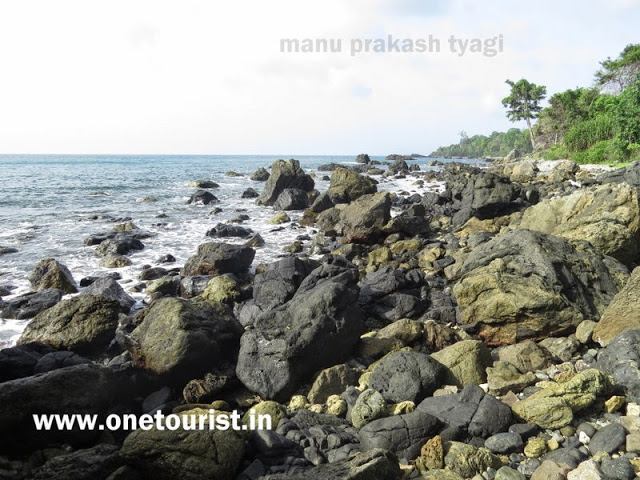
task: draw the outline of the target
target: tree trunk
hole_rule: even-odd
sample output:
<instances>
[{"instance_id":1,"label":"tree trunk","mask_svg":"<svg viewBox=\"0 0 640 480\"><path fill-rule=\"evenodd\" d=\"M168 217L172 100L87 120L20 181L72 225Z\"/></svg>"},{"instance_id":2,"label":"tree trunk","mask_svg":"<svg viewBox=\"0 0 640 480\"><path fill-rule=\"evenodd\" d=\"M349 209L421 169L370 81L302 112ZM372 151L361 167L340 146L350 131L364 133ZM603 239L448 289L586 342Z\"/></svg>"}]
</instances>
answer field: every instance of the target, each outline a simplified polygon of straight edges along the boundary
<instances>
[{"instance_id":1,"label":"tree trunk","mask_svg":"<svg viewBox=\"0 0 640 480\"><path fill-rule=\"evenodd\" d=\"M530 135L531 145L532 143L532 148L534 151L536 146L530 120L529 118L526 118L526 123L527 123Z\"/></svg>"}]
</instances>

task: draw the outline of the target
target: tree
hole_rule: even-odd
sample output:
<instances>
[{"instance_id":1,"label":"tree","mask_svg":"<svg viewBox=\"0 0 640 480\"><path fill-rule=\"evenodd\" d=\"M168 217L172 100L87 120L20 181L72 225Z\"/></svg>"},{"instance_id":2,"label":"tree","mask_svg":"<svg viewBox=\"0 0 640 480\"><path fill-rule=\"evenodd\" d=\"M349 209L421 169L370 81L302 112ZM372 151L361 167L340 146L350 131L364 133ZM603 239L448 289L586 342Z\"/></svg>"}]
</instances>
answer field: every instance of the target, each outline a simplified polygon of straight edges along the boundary
<instances>
[{"instance_id":1,"label":"tree","mask_svg":"<svg viewBox=\"0 0 640 480\"><path fill-rule=\"evenodd\" d=\"M625 89L633 83L636 76L640 71L640 44L628 44L614 61L609 57L599 64L603 67L595 73L596 84L603 90L608 90L615 94L621 93Z\"/></svg>"},{"instance_id":2,"label":"tree","mask_svg":"<svg viewBox=\"0 0 640 480\"><path fill-rule=\"evenodd\" d=\"M507 116L509 120L513 122L521 120L525 120L528 126L532 148L535 148L535 140L531 124L531 120L536 118L541 110L540 102L545 98L546 92L546 87L531 83L525 79L521 79L517 83L506 79L506 83L511 86L511 92L509 96L502 99L502 103L507 109Z\"/></svg>"}]
</instances>

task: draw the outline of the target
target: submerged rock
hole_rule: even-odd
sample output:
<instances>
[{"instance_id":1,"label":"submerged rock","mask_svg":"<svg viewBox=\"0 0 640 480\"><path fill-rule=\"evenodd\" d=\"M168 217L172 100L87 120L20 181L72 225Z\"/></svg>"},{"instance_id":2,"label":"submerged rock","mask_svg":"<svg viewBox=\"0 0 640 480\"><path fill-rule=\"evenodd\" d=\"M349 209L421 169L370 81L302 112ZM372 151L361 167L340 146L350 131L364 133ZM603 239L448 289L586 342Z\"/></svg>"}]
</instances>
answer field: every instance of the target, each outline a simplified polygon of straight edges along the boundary
<instances>
[{"instance_id":1,"label":"submerged rock","mask_svg":"<svg viewBox=\"0 0 640 480\"><path fill-rule=\"evenodd\" d=\"M58 289L53 288L51 289L46 289L36 292L30 292L13 298L8 300L4 300L0 299L0 318L23 319L32 318L41 312L53 306L61 300L62 296L62 292Z\"/></svg>"},{"instance_id":2,"label":"submerged rock","mask_svg":"<svg viewBox=\"0 0 640 480\"><path fill-rule=\"evenodd\" d=\"M186 275L214 275L228 273L242 273L248 269L254 259L255 251L253 248L223 243L210 242L199 245L197 254L189 258L185 264L181 274Z\"/></svg>"}]
</instances>

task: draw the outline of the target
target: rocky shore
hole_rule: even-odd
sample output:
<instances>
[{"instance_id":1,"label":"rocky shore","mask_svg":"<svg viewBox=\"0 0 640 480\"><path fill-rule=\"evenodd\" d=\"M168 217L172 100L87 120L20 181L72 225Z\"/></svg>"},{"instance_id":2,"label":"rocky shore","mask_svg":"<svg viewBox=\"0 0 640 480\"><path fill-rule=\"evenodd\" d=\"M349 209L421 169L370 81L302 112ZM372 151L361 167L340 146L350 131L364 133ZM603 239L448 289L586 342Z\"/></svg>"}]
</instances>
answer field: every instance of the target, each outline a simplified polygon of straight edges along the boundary
<instances>
[{"instance_id":1,"label":"rocky shore","mask_svg":"<svg viewBox=\"0 0 640 480\"><path fill-rule=\"evenodd\" d=\"M272 212L274 229L292 224L288 212L304 212L299 223L314 229L314 236L300 235L274 263L254 265L255 254L265 240L238 222L212 224L206 239L183 265L174 265L170 253L141 272L140 282L126 291L115 274L79 280L57 259L41 259L29 277L33 291L0 302L1 317L31 319L16 346L0 350L0 479L79 479L104 480L181 479L252 480L317 479L386 480L635 479L640 471L640 268L640 162L616 171L596 173L565 160L543 170L535 162L497 163L486 169L452 162L439 171L423 171L396 155L385 168L361 154L355 166L326 165L331 185L322 193L296 160L279 160L251 176L264 187L244 194ZM272 430L79 430L35 431L32 414L96 414L101 420L112 414L197 414L211 410L240 413L248 423L249 412L271 415ZM131 263L130 253L144 249L148 233L129 222L83 240L95 249L96 262L115 269ZM417 185L440 181L444 190L422 194L382 191L380 179L406 177ZM189 202L216 208L215 183L198 180ZM142 307L131 296L132 288L145 295Z\"/></svg>"}]
</instances>

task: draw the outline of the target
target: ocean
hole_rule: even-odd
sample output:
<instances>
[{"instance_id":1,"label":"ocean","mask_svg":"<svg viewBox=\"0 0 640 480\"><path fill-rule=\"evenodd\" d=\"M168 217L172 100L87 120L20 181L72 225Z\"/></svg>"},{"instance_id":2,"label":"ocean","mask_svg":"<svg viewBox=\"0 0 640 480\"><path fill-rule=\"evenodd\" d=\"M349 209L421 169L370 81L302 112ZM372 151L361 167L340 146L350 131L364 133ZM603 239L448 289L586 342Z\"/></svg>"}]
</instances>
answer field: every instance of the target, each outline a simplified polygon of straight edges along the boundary
<instances>
[{"instance_id":1,"label":"ocean","mask_svg":"<svg viewBox=\"0 0 640 480\"><path fill-rule=\"evenodd\" d=\"M277 158L296 158L307 173L315 173L316 189L322 192L328 188L329 182L321 178L331 172L317 172L317 166L328 163L355 164L355 156L234 155L187 156L149 155L0 155L0 246L16 248L18 253L0 255L0 287L10 287L11 293L6 299L31 291L27 276L39 260L52 257L69 267L76 281L86 276L99 276L116 270L122 277L120 282L125 290L134 285L144 265L156 266L161 255L172 254L177 262L164 267L181 266L187 258L195 254L198 244L213 240L204 234L219 222L226 222L242 213L251 217L241 225L250 228L265 238L266 245L258 250L253 265L271 262L283 254L282 248L291 243L300 235L313 233L313 229L297 226L295 222L303 212L288 212L294 222L279 229L265 222L275 213L272 208L257 206L254 199L241 199L242 192L250 187L260 192L264 183L250 180L249 176L260 167L268 168ZM99 267L94 246L85 246L83 240L90 235L111 230L113 225L129 220L154 236L143 241L145 250L131 254L132 266L110 269ZM211 191L221 202L213 206L187 205L189 197L196 189L187 185L193 180L212 180L221 186ZM427 183L423 186L413 185L415 178L389 179L376 176L381 190L421 193L440 186ZM14 344L29 320L1 319L0 324L0 348ZM423 171L432 168L425 165L434 158L422 158L407 163L417 163ZM244 239L224 239L231 243L243 243ZM222 212L210 216L213 207L221 208ZM234 171L244 176L226 176L227 171ZM142 301L143 294L132 294L138 301ZM371 160L385 160L372 155ZM438 159L444 163L452 160Z\"/></svg>"}]
</instances>

